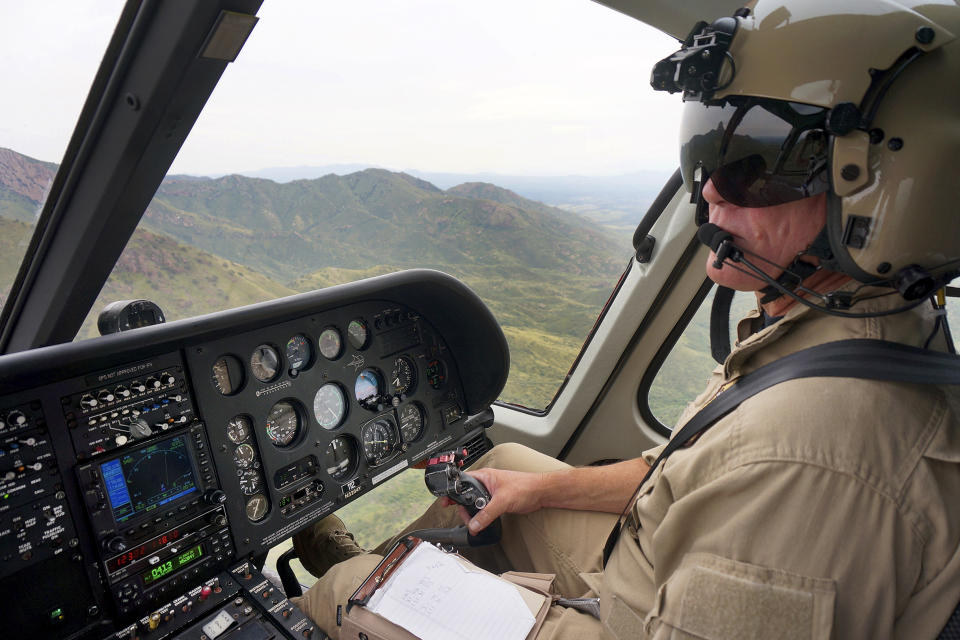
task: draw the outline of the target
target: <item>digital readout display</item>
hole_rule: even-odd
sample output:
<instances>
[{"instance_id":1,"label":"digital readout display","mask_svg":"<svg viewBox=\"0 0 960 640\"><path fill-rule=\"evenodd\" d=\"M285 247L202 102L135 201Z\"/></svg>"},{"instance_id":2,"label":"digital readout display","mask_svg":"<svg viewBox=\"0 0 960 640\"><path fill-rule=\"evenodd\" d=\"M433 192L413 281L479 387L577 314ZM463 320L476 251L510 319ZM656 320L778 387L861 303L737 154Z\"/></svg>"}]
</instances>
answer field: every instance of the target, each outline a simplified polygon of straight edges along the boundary
<instances>
[{"instance_id":1,"label":"digital readout display","mask_svg":"<svg viewBox=\"0 0 960 640\"><path fill-rule=\"evenodd\" d=\"M180 529L173 529L163 535L131 549L112 559L107 564L107 569L109 573L113 573L133 562L165 546L180 537Z\"/></svg>"},{"instance_id":2,"label":"digital readout display","mask_svg":"<svg viewBox=\"0 0 960 640\"><path fill-rule=\"evenodd\" d=\"M161 579L177 571L181 568L195 561L201 557L203 552L202 545L198 545L153 567L148 571L141 574L145 586L159 579Z\"/></svg>"},{"instance_id":3,"label":"digital readout display","mask_svg":"<svg viewBox=\"0 0 960 640\"><path fill-rule=\"evenodd\" d=\"M99 465L104 480L115 521L121 524L141 514L150 512L198 490L185 435L180 435L126 454Z\"/></svg>"}]
</instances>

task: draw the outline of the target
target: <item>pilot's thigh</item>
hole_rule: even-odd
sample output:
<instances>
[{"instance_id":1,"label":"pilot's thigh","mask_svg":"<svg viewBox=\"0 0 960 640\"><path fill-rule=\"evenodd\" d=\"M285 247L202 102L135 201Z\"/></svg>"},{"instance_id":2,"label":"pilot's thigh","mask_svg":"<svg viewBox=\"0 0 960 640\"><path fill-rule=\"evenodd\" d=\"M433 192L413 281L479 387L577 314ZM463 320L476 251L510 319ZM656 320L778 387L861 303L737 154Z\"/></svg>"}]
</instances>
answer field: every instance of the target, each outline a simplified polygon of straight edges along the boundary
<instances>
[{"instance_id":1,"label":"pilot's thigh","mask_svg":"<svg viewBox=\"0 0 960 640\"><path fill-rule=\"evenodd\" d=\"M313 621L334 640L338 640L340 628L337 624L337 606L341 606L344 613L349 598L382 560L381 556L372 553L356 556L333 566L301 597L290 598L291 602L301 608L307 615Z\"/></svg>"}]
</instances>

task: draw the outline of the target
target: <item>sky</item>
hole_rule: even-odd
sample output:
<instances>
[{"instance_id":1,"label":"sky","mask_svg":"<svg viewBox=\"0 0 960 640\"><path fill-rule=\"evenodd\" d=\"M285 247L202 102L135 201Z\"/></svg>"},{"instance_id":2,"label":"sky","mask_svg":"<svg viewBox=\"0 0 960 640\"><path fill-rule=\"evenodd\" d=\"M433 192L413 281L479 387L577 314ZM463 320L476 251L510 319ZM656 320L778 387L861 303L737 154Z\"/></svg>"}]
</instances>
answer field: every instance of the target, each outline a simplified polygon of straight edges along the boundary
<instances>
[{"instance_id":1,"label":"sky","mask_svg":"<svg viewBox=\"0 0 960 640\"><path fill-rule=\"evenodd\" d=\"M651 65L678 48L673 38L589 0L487 0L481 4L451 0L325 0L265 0L258 23L235 63L230 64L170 171L211 176L281 166L317 166L346 163L446 172L491 172L520 175L613 175L642 170L668 170L677 164L680 98L653 92L648 85ZM122 4L114 0L62 0L55 2L0 1L4 18L0 25L0 82L6 98L0 102L0 145L48 162L59 162Z\"/></svg>"}]
</instances>

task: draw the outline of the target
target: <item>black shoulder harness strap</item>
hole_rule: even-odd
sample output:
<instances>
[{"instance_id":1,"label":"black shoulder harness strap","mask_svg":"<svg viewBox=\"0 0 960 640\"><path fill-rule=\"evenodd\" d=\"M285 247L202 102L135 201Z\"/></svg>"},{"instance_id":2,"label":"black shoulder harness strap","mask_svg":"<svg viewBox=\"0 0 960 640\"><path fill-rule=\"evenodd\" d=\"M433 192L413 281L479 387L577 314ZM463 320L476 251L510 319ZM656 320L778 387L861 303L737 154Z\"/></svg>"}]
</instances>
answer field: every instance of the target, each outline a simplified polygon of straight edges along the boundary
<instances>
[{"instance_id":1,"label":"black shoulder harness strap","mask_svg":"<svg viewBox=\"0 0 960 640\"><path fill-rule=\"evenodd\" d=\"M770 387L788 380L813 377L831 377L854 378L922 384L960 384L960 356L926 350L895 343L870 339L853 339L826 343L800 351L763 366L739 379L734 385L722 393L695 415L674 435L654 462L625 507L604 547L603 562L604 567L620 535L624 519L636 500L641 488L662 461L737 407L741 402Z\"/></svg>"}]
</instances>

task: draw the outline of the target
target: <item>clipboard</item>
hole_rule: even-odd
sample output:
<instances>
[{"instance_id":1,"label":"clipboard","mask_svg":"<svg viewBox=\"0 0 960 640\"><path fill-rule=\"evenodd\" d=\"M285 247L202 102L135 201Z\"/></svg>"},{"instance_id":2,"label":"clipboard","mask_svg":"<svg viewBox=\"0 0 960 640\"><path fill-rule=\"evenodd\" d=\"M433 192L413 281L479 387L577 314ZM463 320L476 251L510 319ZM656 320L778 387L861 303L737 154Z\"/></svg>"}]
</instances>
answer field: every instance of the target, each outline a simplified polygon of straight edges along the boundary
<instances>
[{"instance_id":1,"label":"clipboard","mask_svg":"<svg viewBox=\"0 0 960 640\"><path fill-rule=\"evenodd\" d=\"M357 638L362 633L370 640L417 640L417 636L370 610L366 606L374 595L403 564L404 560L424 541L415 537L407 536L398 541L395 545L348 599L340 637ZM478 567L458 554L449 555L471 570L489 575L514 587L535 619L534 623L525 640L532 640L540 629L554 598L550 591L554 576L549 574L537 574L510 572L498 577Z\"/></svg>"}]
</instances>

